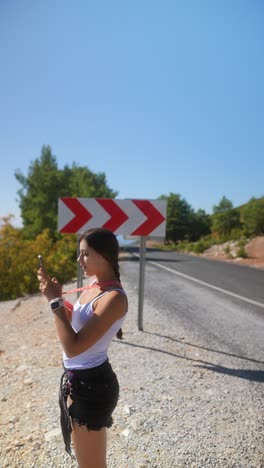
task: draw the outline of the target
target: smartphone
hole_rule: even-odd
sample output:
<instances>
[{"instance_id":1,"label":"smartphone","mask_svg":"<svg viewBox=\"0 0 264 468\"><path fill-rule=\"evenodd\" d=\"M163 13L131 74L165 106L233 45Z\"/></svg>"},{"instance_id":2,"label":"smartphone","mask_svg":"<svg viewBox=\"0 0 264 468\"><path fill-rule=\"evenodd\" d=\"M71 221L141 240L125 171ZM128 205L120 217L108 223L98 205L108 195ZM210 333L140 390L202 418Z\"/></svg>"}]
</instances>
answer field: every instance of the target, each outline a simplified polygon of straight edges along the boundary
<instances>
[{"instance_id":1,"label":"smartphone","mask_svg":"<svg viewBox=\"0 0 264 468\"><path fill-rule=\"evenodd\" d=\"M42 255L38 255L39 264L40 268L44 268L44 263Z\"/></svg>"}]
</instances>

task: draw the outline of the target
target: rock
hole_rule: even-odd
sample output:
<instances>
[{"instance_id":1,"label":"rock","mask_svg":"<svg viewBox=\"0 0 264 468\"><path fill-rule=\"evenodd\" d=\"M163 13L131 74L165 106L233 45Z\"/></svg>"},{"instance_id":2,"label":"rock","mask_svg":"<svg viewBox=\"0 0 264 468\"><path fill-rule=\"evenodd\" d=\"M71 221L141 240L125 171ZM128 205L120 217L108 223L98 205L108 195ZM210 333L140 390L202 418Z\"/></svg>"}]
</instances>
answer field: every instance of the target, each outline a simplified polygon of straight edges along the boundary
<instances>
[{"instance_id":1,"label":"rock","mask_svg":"<svg viewBox=\"0 0 264 468\"><path fill-rule=\"evenodd\" d=\"M128 428L124 430L121 432L122 435L127 438L129 436L130 432L130 431Z\"/></svg>"},{"instance_id":2,"label":"rock","mask_svg":"<svg viewBox=\"0 0 264 468\"><path fill-rule=\"evenodd\" d=\"M25 445L23 441L19 440L15 440L14 444L16 448L17 447L23 447Z\"/></svg>"},{"instance_id":3,"label":"rock","mask_svg":"<svg viewBox=\"0 0 264 468\"><path fill-rule=\"evenodd\" d=\"M17 371L20 372L24 371L25 370L29 369L29 366L27 365L19 365L21 366L17 367Z\"/></svg>"},{"instance_id":4,"label":"rock","mask_svg":"<svg viewBox=\"0 0 264 468\"><path fill-rule=\"evenodd\" d=\"M44 436L45 440L46 441L48 442L57 437L61 436L61 430L60 428L56 428L48 432L46 432Z\"/></svg>"},{"instance_id":5,"label":"rock","mask_svg":"<svg viewBox=\"0 0 264 468\"><path fill-rule=\"evenodd\" d=\"M33 384L33 380L31 378L27 378L23 380L23 384L28 385L32 385Z\"/></svg>"},{"instance_id":6,"label":"rock","mask_svg":"<svg viewBox=\"0 0 264 468\"><path fill-rule=\"evenodd\" d=\"M8 422L13 424L14 423L18 422L19 421L19 417L18 416L14 416L8 420Z\"/></svg>"},{"instance_id":7,"label":"rock","mask_svg":"<svg viewBox=\"0 0 264 468\"><path fill-rule=\"evenodd\" d=\"M124 408L124 410L123 410L125 414L130 415L131 414L131 410L129 406L127 404Z\"/></svg>"},{"instance_id":8,"label":"rock","mask_svg":"<svg viewBox=\"0 0 264 468\"><path fill-rule=\"evenodd\" d=\"M21 299L18 299L15 303L11 309L13 311L21 305Z\"/></svg>"}]
</instances>

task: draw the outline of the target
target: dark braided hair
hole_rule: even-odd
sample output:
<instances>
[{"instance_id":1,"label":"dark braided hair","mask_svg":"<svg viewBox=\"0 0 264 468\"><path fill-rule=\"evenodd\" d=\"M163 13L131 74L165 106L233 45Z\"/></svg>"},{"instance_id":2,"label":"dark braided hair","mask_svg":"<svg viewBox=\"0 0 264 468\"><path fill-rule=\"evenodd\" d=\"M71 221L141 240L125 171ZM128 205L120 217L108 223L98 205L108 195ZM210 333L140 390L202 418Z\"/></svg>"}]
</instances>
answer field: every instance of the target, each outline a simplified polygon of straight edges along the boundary
<instances>
[{"instance_id":1,"label":"dark braided hair","mask_svg":"<svg viewBox=\"0 0 264 468\"><path fill-rule=\"evenodd\" d=\"M118 264L119 246L118 241L116 237L113 232L107 229L103 228L93 228L95 229L90 229L83 233L79 239L79 242L84 239L91 248L92 248L103 257L110 263L113 269L115 275L118 281L120 281L119 262ZM116 335L118 339L123 339L123 333L121 327Z\"/></svg>"}]
</instances>

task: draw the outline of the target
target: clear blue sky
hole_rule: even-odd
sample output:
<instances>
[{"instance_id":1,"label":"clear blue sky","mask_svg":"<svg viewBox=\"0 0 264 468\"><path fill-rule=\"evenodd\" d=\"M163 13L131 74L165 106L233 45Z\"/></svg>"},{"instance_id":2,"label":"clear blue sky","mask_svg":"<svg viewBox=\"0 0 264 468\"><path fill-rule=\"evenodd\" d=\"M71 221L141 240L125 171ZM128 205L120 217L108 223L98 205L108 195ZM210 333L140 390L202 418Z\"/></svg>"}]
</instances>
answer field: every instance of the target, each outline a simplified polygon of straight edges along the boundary
<instances>
[{"instance_id":1,"label":"clear blue sky","mask_svg":"<svg viewBox=\"0 0 264 468\"><path fill-rule=\"evenodd\" d=\"M262 0L171 0L96 1L82 0L1 0L0 5L0 54L1 58L0 89L0 141L1 167L0 175L1 217L13 212L19 220L17 191L20 187L13 174L18 167L26 176L30 162L40 156L42 145L50 145L60 168L75 161L95 172L105 172L109 186L119 192L118 198L138 198L155 199L162 194L179 193L195 210L202 208L209 213L225 194L236 207L253 197L264 196L264 4Z\"/></svg>"}]
</instances>

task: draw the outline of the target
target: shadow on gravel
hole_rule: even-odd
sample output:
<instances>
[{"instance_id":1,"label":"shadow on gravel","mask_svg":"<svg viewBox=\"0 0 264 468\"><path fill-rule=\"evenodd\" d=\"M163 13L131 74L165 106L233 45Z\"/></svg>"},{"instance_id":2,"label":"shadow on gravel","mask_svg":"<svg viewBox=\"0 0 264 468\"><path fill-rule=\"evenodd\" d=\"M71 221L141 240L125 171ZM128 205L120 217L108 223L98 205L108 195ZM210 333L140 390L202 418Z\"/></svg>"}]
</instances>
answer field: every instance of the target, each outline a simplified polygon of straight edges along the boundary
<instances>
[{"instance_id":1,"label":"shadow on gravel","mask_svg":"<svg viewBox=\"0 0 264 468\"><path fill-rule=\"evenodd\" d=\"M264 361L257 360L252 358L245 357L231 353L223 351L217 350L202 346L187 342L186 341L170 337L170 336L163 335L156 333L144 331L143 333L153 335L171 340L177 342L181 344L190 346L212 352L229 356L256 363L260 364L264 364Z\"/></svg>"},{"instance_id":2,"label":"shadow on gravel","mask_svg":"<svg viewBox=\"0 0 264 468\"><path fill-rule=\"evenodd\" d=\"M185 355L181 355L168 351L163 350L158 348L142 345L126 341L122 339L122 341L113 339L113 342L123 345L126 345L134 347L153 351L169 355L174 357L178 359L182 359L193 362L197 363L201 363L204 364L204 367L209 366L214 366L214 364L207 361L205 361L201 359L195 359L188 357Z\"/></svg>"},{"instance_id":3,"label":"shadow on gravel","mask_svg":"<svg viewBox=\"0 0 264 468\"><path fill-rule=\"evenodd\" d=\"M119 344L128 345L134 347L145 349L162 353L179 358L185 359L198 362L202 362L206 364L208 364L209 363L199 360L194 360L190 358L186 358L185 356L178 355L174 353L167 351L162 350L158 348L151 347L142 345L140 345L126 341L123 338L122 341L113 339L115 340L112 341Z\"/></svg>"},{"instance_id":4,"label":"shadow on gravel","mask_svg":"<svg viewBox=\"0 0 264 468\"><path fill-rule=\"evenodd\" d=\"M260 370L233 369L232 369L202 360L203 359L195 359L188 357L185 355L180 355L172 352L149 346L141 345L123 340L122 341L113 339L114 342L122 345L126 345L138 348L145 349L169 355L179 359L182 359L196 363L193 367L203 368L203 369L220 373L229 375L235 377L241 378L252 381L260 382L264 382L264 371ZM143 333L148 333L169 339L184 344L188 344L175 339L170 337L148 332ZM209 348L203 348L197 345L197 347L211 351ZM252 360L255 362L259 362L261 361L256 361ZM229 355L233 356L232 354Z\"/></svg>"},{"instance_id":5,"label":"shadow on gravel","mask_svg":"<svg viewBox=\"0 0 264 468\"><path fill-rule=\"evenodd\" d=\"M236 369L232 369L218 365L214 365L210 364L211 365L198 365L194 367L197 367L202 368L211 371L229 375L240 378L252 381L260 382L264 382L264 371L260 370L254 370Z\"/></svg>"}]
</instances>

